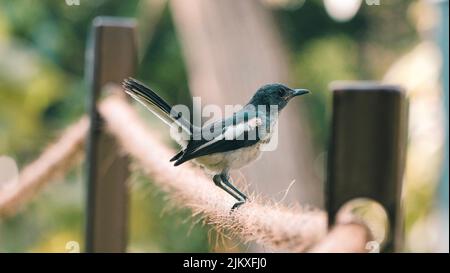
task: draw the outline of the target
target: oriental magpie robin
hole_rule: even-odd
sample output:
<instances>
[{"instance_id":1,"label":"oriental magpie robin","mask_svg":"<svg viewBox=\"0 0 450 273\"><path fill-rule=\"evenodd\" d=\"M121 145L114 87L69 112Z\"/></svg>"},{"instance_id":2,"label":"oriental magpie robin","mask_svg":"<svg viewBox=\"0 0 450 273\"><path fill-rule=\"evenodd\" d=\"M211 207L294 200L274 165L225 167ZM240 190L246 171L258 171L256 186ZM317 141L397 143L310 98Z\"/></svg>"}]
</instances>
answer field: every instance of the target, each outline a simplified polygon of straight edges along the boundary
<instances>
[{"instance_id":1,"label":"oriental magpie robin","mask_svg":"<svg viewBox=\"0 0 450 273\"><path fill-rule=\"evenodd\" d=\"M183 117L181 112L177 111L151 89L135 79L129 78L123 81L123 85L125 92L145 106L162 120L178 131L180 135L176 140L182 147L181 151L176 154L171 160L177 166L187 161L191 160L203 167L213 176L212 180L218 186L234 197L238 201L233 205L232 210L240 206L247 200L247 196L237 189L230 181L229 170L238 169L259 158L263 146L270 141L279 113L293 97L309 93L307 89L293 89L281 84L267 84L258 89L249 102L240 110L236 112L230 117L201 126L196 126Z\"/></svg>"}]
</instances>

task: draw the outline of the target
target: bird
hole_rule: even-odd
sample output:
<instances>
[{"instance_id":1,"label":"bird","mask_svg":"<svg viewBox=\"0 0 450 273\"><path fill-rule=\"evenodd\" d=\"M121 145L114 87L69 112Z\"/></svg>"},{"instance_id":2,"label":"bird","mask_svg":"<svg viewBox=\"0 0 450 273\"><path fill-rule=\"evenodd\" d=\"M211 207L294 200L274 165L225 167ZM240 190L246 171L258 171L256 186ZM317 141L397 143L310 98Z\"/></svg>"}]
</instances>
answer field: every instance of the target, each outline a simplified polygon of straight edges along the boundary
<instances>
[{"instance_id":1,"label":"bird","mask_svg":"<svg viewBox=\"0 0 450 273\"><path fill-rule=\"evenodd\" d=\"M308 89L292 89L281 83L273 83L264 85L258 89L248 102L241 110L234 112L231 116L199 126L193 124L179 111L167 102L152 89L136 79L129 77L122 82L123 89L129 95L147 108L168 125L178 134L170 134L182 148L170 161L176 166L191 161L203 168L212 178L213 183L237 200L230 210L235 210L247 201L248 197L233 184L230 177L230 171L239 169L258 159L261 155L264 146L269 144L277 123L279 114L286 106L291 99L298 96L310 93Z\"/></svg>"}]
</instances>

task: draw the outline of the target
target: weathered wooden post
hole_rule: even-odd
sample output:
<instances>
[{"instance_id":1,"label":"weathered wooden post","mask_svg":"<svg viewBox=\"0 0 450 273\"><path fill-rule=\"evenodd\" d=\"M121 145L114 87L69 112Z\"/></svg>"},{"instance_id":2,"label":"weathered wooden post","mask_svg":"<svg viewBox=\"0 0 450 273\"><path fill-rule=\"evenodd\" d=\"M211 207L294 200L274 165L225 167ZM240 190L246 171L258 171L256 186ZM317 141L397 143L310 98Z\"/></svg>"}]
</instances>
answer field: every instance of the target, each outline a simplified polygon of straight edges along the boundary
<instances>
[{"instance_id":1,"label":"weathered wooden post","mask_svg":"<svg viewBox=\"0 0 450 273\"><path fill-rule=\"evenodd\" d=\"M88 45L87 64L86 70L90 89L88 110L90 115L91 126L88 138L87 155L87 208L86 231L86 252L125 252L127 243L128 191L126 183L129 173L128 168L129 160L124 156L118 153L119 149L113 137L107 134L104 130L102 120L96 108L97 101L105 84L112 83L120 84L124 78L131 76L135 71L137 55L136 36L136 25L135 20L109 17L99 17L94 20L90 40Z\"/></svg>"},{"instance_id":2,"label":"weathered wooden post","mask_svg":"<svg viewBox=\"0 0 450 273\"><path fill-rule=\"evenodd\" d=\"M389 251L400 250L403 228L402 224L401 203L402 177L404 172L407 129L407 100L403 91L398 87L364 82L362 83L346 83L336 84L332 87L333 98L332 124L328 160L328 175L326 187L326 205L329 215L329 223L333 224L339 209L347 202L356 198L370 198L382 205L386 211L389 222L389 228L383 251Z\"/></svg>"}]
</instances>

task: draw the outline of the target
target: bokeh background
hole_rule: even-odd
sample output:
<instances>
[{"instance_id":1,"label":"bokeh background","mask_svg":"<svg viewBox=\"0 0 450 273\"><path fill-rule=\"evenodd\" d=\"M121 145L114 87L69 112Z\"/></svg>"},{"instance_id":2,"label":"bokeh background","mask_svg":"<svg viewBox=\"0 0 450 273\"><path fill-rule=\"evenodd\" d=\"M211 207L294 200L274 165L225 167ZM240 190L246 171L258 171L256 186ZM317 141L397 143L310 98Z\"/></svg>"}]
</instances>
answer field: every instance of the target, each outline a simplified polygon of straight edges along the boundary
<instances>
[{"instance_id":1,"label":"bokeh background","mask_svg":"<svg viewBox=\"0 0 450 273\"><path fill-rule=\"evenodd\" d=\"M419 252L448 251L448 139L446 143L448 116L448 1L403 0L389 1L333 0L268 0L234 1L133 0L127 1L95 0L65 1L0 0L0 185L31 161L68 125L85 113L88 88L85 79L85 51L90 27L94 18L100 15L134 17L139 23L139 62L137 78L150 84L172 103L192 104L191 95L201 96L204 103L244 103L260 84L276 81L313 90L314 94L289 109L282 122L298 124L288 131L280 131L283 142L279 150L236 176L239 184L244 176L250 188L283 203L297 202L323 207L324 159L326 155L330 108L329 83L336 80L373 80L405 86L410 102L410 115L408 153L404 182L404 201L406 240L404 251ZM66 252L66 242L75 241L84 246L85 166L81 163L67 175L56 180L19 213L11 217L0 219L0 252ZM131 192L129 252L265 251L258 246L238 243L217 233L191 217L189 212L168 207L166 197L136 167L130 180ZM163 126L149 114L136 107L153 126ZM269 171L268 165L277 167L278 172ZM256 174L257 167L264 171Z\"/></svg>"}]
</instances>

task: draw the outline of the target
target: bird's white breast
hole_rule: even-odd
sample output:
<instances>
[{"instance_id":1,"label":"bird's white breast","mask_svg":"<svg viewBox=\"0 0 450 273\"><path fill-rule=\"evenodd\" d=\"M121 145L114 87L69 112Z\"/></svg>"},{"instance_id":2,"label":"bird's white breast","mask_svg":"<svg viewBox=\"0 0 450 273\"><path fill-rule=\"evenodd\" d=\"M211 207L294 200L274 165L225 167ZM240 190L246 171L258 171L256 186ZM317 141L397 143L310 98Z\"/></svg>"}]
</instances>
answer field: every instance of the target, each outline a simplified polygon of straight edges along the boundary
<instances>
[{"instance_id":1,"label":"bird's white breast","mask_svg":"<svg viewBox=\"0 0 450 273\"><path fill-rule=\"evenodd\" d=\"M200 157L194 160L196 163L204 167L208 171L215 174L221 172L226 169L231 170L239 169L256 160L261 156L260 143L255 145L251 146L227 152L208 155Z\"/></svg>"}]
</instances>

